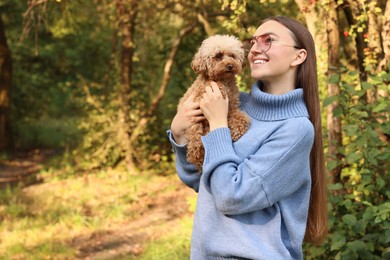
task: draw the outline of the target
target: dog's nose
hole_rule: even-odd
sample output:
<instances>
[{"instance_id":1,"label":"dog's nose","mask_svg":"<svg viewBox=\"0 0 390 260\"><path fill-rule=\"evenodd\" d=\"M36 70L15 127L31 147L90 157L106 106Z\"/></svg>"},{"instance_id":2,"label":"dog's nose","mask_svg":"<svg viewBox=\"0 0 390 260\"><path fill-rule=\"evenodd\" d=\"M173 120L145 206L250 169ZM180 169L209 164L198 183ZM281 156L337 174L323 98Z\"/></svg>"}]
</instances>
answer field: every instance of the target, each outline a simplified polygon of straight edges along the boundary
<instances>
[{"instance_id":1,"label":"dog's nose","mask_svg":"<svg viewBox=\"0 0 390 260\"><path fill-rule=\"evenodd\" d=\"M227 64L227 69L230 70L231 70L235 67L233 65L229 64L228 66Z\"/></svg>"}]
</instances>

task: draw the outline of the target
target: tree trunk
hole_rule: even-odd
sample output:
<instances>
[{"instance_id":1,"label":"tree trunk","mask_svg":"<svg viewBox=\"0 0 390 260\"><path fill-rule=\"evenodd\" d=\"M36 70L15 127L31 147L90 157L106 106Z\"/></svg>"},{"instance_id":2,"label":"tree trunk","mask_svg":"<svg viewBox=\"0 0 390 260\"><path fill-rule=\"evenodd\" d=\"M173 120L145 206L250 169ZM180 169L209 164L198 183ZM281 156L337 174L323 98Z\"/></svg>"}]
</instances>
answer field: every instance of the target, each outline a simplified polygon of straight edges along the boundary
<instances>
[{"instance_id":1,"label":"tree trunk","mask_svg":"<svg viewBox=\"0 0 390 260\"><path fill-rule=\"evenodd\" d=\"M384 13L379 19L383 20L378 22L381 26L381 29L378 31L381 32L382 42L382 53L381 60L379 61L374 73L376 74L382 71L390 72L388 67L390 63L390 4L387 0ZM381 98L388 99L389 97L389 92L384 89L377 89L376 96L376 100ZM380 139L388 143L390 140L389 135L384 134L381 129L377 129ZM389 121L389 116L388 112L383 112L381 120L379 116L376 120L382 125L385 121Z\"/></svg>"},{"instance_id":2,"label":"tree trunk","mask_svg":"<svg viewBox=\"0 0 390 260\"><path fill-rule=\"evenodd\" d=\"M367 32L366 28L365 31L361 32L357 32L355 38L357 58L357 68L359 69L360 81L363 81L362 82L367 80L367 74L365 70L364 64L364 60L365 56L364 53L364 49L366 46L364 39L364 36ZM359 6L360 2L353 0L348 0L348 5L343 6L343 10L347 19L350 28L351 27L357 25L358 23L357 19L361 14L362 11Z\"/></svg>"},{"instance_id":3,"label":"tree trunk","mask_svg":"<svg viewBox=\"0 0 390 260\"><path fill-rule=\"evenodd\" d=\"M327 117L328 139L328 162L333 161L337 161L338 165L330 171L334 183L340 182L341 171L342 167L341 165L342 155L338 152L337 148L342 146L341 123L340 117L334 117L334 113L338 105L337 102L334 102L327 107ZM335 2L331 1L329 3L328 15L326 23L327 27L328 53L328 78L339 73L333 69L338 67L340 58L339 46L340 42L338 25L337 8ZM333 83L328 83L328 96L338 96L340 91L338 82Z\"/></svg>"},{"instance_id":4,"label":"tree trunk","mask_svg":"<svg viewBox=\"0 0 390 260\"><path fill-rule=\"evenodd\" d=\"M381 42L381 35L379 21L380 15L379 17L375 10L377 7L377 1L369 1L368 5L369 7L368 12L367 10L368 16L368 34L366 37L368 41L368 50L366 53L366 64L371 64L372 68L370 72L371 74L375 74L377 68L380 61L383 57L383 50ZM376 103L377 99L377 95L378 91L376 86L374 85L372 89L367 89L367 101L370 105Z\"/></svg>"},{"instance_id":5,"label":"tree trunk","mask_svg":"<svg viewBox=\"0 0 390 260\"><path fill-rule=\"evenodd\" d=\"M130 119L131 105L131 96L132 92L131 77L133 70L133 63L132 61L134 53L134 39L135 21L138 11L138 0L131 1L131 2L120 0L118 0L117 7L119 22L119 32L122 38L121 43L120 66L120 86L119 97L120 108L118 112L120 127L118 137L121 142L123 151L125 155L125 160L126 166L130 169L134 166L133 157L133 145L130 140L131 132L131 123Z\"/></svg>"},{"instance_id":6,"label":"tree trunk","mask_svg":"<svg viewBox=\"0 0 390 260\"><path fill-rule=\"evenodd\" d=\"M321 50L326 42L324 30L324 27L321 22L322 16L316 9L316 3L312 1L306 0L295 0L295 2L304 16L305 17L306 25L314 40L316 51L317 59L317 63L319 66L320 73L326 70L321 64L326 64L326 60L321 60L324 59L321 54Z\"/></svg>"},{"instance_id":7,"label":"tree trunk","mask_svg":"<svg viewBox=\"0 0 390 260\"><path fill-rule=\"evenodd\" d=\"M383 51L384 55L382 60L380 61L378 66L377 71L384 70L388 71L388 64L390 64L390 3L388 2L387 2L384 14L382 20L383 18L382 25L382 33L381 31L383 46ZM388 96L388 92L384 91L383 91L378 94L385 96Z\"/></svg>"},{"instance_id":8,"label":"tree trunk","mask_svg":"<svg viewBox=\"0 0 390 260\"><path fill-rule=\"evenodd\" d=\"M315 5L315 1L303 0L295 0L295 2L299 8L302 14L304 15L307 27L309 31L312 35L314 40L317 38L318 24L318 13L316 12ZM317 48L317 41L315 41L317 51L320 48Z\"/></svg>"},{"instance_id":9,"label":"tree trunk","mask_svg":"<svg viewBox=\"0 0 390 260\"><path fill-rule=\"evenodd\" d=\"M1 14L0 16L0 152L10 152L13 146L11 130L10 121L10 95L12 80L12 62L10 50L7 44L4 26L3 24Z\"/></svg>"}]
</instances>

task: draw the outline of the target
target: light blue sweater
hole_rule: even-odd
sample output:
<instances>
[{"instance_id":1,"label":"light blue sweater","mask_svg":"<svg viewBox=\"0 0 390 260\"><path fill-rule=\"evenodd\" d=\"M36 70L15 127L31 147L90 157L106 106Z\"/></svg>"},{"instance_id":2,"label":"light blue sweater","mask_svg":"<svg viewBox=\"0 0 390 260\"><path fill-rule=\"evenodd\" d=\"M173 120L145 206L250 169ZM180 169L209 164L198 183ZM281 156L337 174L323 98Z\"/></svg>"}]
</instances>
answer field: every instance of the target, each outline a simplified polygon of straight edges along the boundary
<instances>
[{"instance_id":1,"label":"light blue sweater","mask_svg":"<svg viewBox=\"0 0 390 260\"><path fill-rule=\"evenodd\" d=\"M241 93L241 107L251 118L250 129L236 142L232 142L229 128L219 128L201 138L205 149L205 158L202 175L198 174L195 167L186 161L186 146L176 144L170 131L168 132L176 157L177 174L184 183L198 192L198 198L191 241L191 259L197 260L212 259L257 259L262 260L295 259L303 259L302 244L305 233L311 186L309 155L311 150L314 136L313 126L309 120L302 89L297 89L283 95L273 95L262 92L259 88L259 83L255 83L250 94Z\"/></svg>"}]
</instances>

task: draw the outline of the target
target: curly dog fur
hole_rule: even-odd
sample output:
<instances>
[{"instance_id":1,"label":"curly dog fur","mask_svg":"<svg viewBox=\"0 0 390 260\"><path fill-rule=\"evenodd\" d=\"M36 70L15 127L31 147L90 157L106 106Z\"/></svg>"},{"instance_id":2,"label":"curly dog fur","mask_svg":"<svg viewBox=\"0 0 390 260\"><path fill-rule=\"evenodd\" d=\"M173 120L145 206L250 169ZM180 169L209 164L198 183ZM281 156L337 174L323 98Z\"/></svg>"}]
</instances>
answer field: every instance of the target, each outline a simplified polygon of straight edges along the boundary
<instances>
[{"instance_id":1,"label":"curly dog fur","mask_svg":"<svg viewBox=\"0 0 390 260\"><path fill-rule=\"evenodd\" d=\"M205 91L206 86L210 86L210 81L215 81L218 85L224 97L227 95L229 100L228 119L228 126L231 131L232 140L236 141L247 131L250 121L248 116L240 110L239 91L236 81L236 75L241 72L244 65L244 61L245 57L241 42L236 37L227 35L216 35L210 37L203 41L198 51L194 56L191 65L192 68L198 75L195 81L180 100L179 106L194 93L194 101L199 102ZM201 136L206 135L209 131L209 125L207 119L194 125L186 131L186 135L188 140L187 149L187 160L196 165L199 172L203 164L205 152L201 140Z\"/></svg>"}]
</instances>

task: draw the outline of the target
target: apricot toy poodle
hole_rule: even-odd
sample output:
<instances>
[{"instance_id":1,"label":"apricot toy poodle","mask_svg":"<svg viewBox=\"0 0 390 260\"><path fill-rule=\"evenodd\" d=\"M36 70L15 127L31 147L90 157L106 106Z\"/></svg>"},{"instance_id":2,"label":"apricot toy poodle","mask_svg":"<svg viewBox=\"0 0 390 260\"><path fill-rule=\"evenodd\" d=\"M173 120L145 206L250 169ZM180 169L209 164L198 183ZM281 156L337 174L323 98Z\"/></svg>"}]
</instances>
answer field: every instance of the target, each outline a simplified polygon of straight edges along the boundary
<instances>
[{"instance_id":1,"label":"apricot toy poodle","mask_svg":"<svg viewBox=\"0 0 390 260\"><path fill-rule=\"evenodd\" d=\"M186 92L179 102L179 108L194 92L194 102L199 102L205 91L206 86L211 86L210 82L215 81L224 97L228 96L229 103L228 114L228 126L231 132L232 140L236 141L246 132L249 127L250 121L248 116L240 110L239 91L236 80L236 75L241 72L244 65L245 54L241 43L236 37L227 35L216 35L208 38L203 41L198 51L194 56L191 65L192 69L198 74L196 80ZM205 120L194 125L186 131L187 142L187 159L190 163L195 164L200 173L204 159L205 152L200 138L209 132L209 123Z\"/></svg>"}]
</instances>

